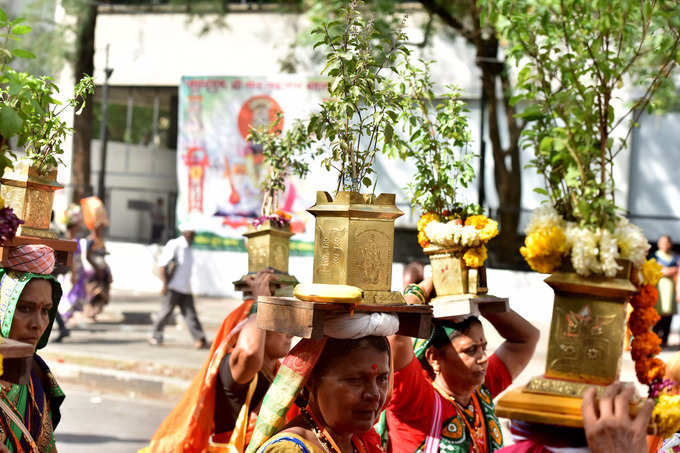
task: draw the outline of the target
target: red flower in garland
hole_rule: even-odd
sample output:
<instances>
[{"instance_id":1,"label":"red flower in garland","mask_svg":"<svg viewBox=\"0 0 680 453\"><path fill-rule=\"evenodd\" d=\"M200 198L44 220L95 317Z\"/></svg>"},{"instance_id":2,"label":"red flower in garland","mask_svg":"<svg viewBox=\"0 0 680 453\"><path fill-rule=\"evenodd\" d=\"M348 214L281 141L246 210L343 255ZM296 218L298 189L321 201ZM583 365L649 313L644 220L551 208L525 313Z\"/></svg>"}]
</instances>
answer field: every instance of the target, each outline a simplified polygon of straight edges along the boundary
<instances>
[{"instance_id":1,"label":"red flower in garland","mask_svg":"<svg viewBox=\"0 0 680 453\"><path fill-rule=\"evenodd\" d=\"M639 288L639 292L633 296L630 302L634 308L649 308L654 307L658 298L658 291L656 287L651 285L645 285Z\"/></svg>"},{"instance_id":2,"label":"red flower in garland","mask_svg":"<svg viewBox=\"0 0 680 453\"><path fill-rule=\"evenodd\" d=\"M661 341L659 337L651 331L647 331L635 336L632 343L631 355L634 361L638 361L650 358L658 354L661 350L660 345Z\"/></svg>"},{"instance_id":3,"label":"red flower in garland","mask_svg":"<svg viewBox=\"0 0 680 453\"><path fill-rule=\"evenodd\" d=\"M630 329L633 335L636 336L641 335L649 331L649 329L657 323L660 318L656 310L652 307L646 308L635 308L631 314L628 323Z\"/></svg>"},{"instance_id":4,"label":"red flower in garland","mask_svg":"<svg viewBox=\"0 0 680 453\"><path fill-rule=\"evenodd\" d=\"M666 369L665 370L666 364L660 359L655 357L653 358L640 360L635 362L635 368L637 377L640 383L647 384L663 379Z\"/></svg>"}]
</instances>

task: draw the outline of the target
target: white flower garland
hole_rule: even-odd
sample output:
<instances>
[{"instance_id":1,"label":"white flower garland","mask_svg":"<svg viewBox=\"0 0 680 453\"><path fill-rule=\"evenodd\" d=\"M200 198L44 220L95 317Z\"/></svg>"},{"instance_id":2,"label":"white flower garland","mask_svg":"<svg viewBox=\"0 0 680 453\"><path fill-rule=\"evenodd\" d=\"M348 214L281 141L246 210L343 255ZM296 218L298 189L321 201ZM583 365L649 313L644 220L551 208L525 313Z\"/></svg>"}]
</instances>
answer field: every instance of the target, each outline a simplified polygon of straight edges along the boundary
<instances>
[{"instance_id":1,"label":"white flower garland","mask_svg":"<svg viewBox=\"0 0 680 453\"><path fill-rule=\"evenodd\" d=\"M564 221L563 219L552 206L542 206L533 210L532 216L528 225L525 230L525 234L530 234L538 229L547 228L554 226L564 227Z\"/></svg>"},{"instance_id":2,"label":"white flower garland","mask_svg":"<svg viewBox=\"0 0 680 453\"><path fill-rule=\"evenodd\" d=\"M594 229L579 227L575 222L566 222L552 206L544 206L535 210L525 231L528 235L537 230L557 226L563 228L570 253L572 266L578 275L587 276L594 274L614 277L621 267L616 260L620 258L630 260L635 267L640 267L644 263L650 246L641 229L624 218L619 218L613 233L606 229L598 228Z\"/></svg>"},{"instance_id":3,"label":"white flower garland","mask_svg":"<svg viewBox=\"0 0 680 453\"><path fill-rule=\"evenodd\" d=\"M617 240L620 251L620 256L631 261L635 267L641 267L646 258L650 248L650 244L639 227L631 223L625 218L620 218L614 232L614 236Z\"/></svg>"},{"instance_id":4,"label":"white flower garland","mask_svg":"<svg viewBox=\"0 0 680 453\"><path fill-rule=\"evenodd\" d=\"M442 247L474 247L479 245L483 242L480 237L480 231L472 225L464 226L452 220L446 223L435 221L428 223L424 230L427 237L432 244Z\"/></svg>"}]
</instances>

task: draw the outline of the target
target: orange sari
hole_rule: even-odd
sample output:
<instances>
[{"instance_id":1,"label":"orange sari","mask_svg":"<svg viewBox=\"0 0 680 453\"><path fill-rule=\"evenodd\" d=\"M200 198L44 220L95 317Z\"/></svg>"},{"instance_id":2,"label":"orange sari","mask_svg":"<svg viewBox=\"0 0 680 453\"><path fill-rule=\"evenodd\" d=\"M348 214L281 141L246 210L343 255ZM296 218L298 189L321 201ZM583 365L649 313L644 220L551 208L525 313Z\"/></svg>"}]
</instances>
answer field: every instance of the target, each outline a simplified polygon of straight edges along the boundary
<instances>
[{"instance_id":1,"label":"orange sari","mask_svg":"<svg viewBox=\"0 0 680 453\"><path fill-rule=\"evenodd\" d=\"M214 430L215 401L217 377L222 359L233 349L240 331L240 324L247 318L254 300L250 299L245 301L229 314L223 322L214 340L206 361L179 402L165 419L152 438L149 446L139 452L160 453L175 453L180 451L184 453L207 453L211 435Z\"/></svg>"}]
</instances>

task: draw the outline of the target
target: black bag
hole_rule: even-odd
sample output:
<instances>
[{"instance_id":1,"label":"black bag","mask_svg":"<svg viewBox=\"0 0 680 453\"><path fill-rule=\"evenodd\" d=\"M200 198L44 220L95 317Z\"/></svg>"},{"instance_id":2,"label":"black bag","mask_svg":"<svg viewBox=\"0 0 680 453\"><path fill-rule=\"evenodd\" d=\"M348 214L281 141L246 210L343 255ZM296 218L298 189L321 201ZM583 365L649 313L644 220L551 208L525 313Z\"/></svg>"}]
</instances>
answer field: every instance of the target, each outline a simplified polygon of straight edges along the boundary
<instances>
[{"instance_id":1,"label":"black bag","mask_svg":"<svg viewBox=\"0 0 680 453\"><path fill-rule=\"evenodd\" d=\"M165 273L166 283L170 282L173 276L176 271L178 264L177 255L175 254L165 267Z\"/></svg>"}]
</instances>

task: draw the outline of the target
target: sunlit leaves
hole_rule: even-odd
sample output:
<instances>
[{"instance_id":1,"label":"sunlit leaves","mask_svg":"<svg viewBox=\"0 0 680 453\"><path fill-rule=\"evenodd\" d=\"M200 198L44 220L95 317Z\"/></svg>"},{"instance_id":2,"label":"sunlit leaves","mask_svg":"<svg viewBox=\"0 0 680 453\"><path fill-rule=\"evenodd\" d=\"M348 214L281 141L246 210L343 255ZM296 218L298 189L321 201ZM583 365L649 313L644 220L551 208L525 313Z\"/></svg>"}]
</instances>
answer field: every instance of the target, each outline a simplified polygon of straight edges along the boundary
<instances>
[{"instance_id":1,"label":"sunlit leaves","mask_svg":"<svg viewBox=\"0 0 680 453\"><path fill-rule=\"evenodd\" d=\"M9 20L6 13L0 10L0 39L5 38L0 47L0 136L0 174L9 161L4 154L11 153L9 147L10 139L15 139L17 147L22 148L40 171L55 167L61 161L59 156L63 153L62 145L64 140L72 131L60 117L63 109L72 105L78 115L85 106L84 101L85 97L94 92L94 80L86 75L74 88L74 96L63 104L57 99L58 87L50 77L39 77L23 72L17 71L8 65L14 58L36 58L33 53L13 46L23 36L31 31L31 27L22 23L23 19Z\"/></svg>"},{"instance_id":2,"label":"sunlit leaves","mask_svg":"<svg viewBox=\"0 0 680 453\"><path fill-rule=\"evenodd\" d=\"M326 50L326 64L322 73L329 78L329 97L322 103L320 112L311 116L306 129L321 145L316 153L322 157L321 164L325 169L335 169L338 173L338 189L360 191L362 187L374 186L372 166L378 152L400 153L405 144L395 131L395 122L399 119L403 101L399 91L398 68L405 63L408 52L404 43L405 37L400 30L390 30L380 26L366 13L364 2L353 1L338 6L331 18L315 28L312 33L316 40L314 47Z\"/></svg>"},{"instance_id":3,"label":"sunlit leaves","mask_svg":"<svg viewBox=\"0 0 680 453\"><path fill-rule=\"evenodd\" d=\"M304 155L311 143L307 128L302 122L298 121L284 133L280 132L281 123L283 119L282 114L278 113L274 121L266 127L251 128L247 140L251 146L261 147L263 157L267 167L267 174L262 184L262 190L275 198L277 193L284 191L287 178L292 175L303 177L308 173L308 164L304 159ZM266 212L262 215L268 215L274 212Z\"/></svg>"},{"instance_id":4,"label":"sunlit leaves","mask_svg":"<svg viewBox=\"0 0 680 453\"><path fill-rule=\"evenodd\" d=\"M630 130L656 90L663 85L674 65L680 42L680 0L482 0L483 9L491 12L489 18L509 42L507 53L519 68L515 94L511 103L522 108L517 116L529 125L524 130L522 147L532 147L535 154L531 164L544 176L548 195L552 203L567 220L578 221L581 225L612 227L616 214L612 169L614 157L626 147ZM617 110L615 105L628 95L623 91L629 83L635 87L632 103Z\"/></svg>"},{"instance_id":5,"label":"sunlit leaves","mask_svg":"<svg viewBox=\"0 0 680 453\"><path fill-rule=\"evenodd\" d=\"M475 155L469 150L470 132L465 115L467 111L459 90L454 87L449 87L442 101L437 104L428 62L421 62L420 66L407 65L401 77L406 81L404 97L405 101L401 124L405 127L405 135L409 137L408 145L401 157L410 159L415 165L417 170L412 181L407 188L414 206L420 207L424 212L429 211L440 213L447 211L451 213L470 214L478 211L479 207L466 204L460 198L459 190L468 186L475 176L472 160Z\"/></svg>"}]
</instances>

